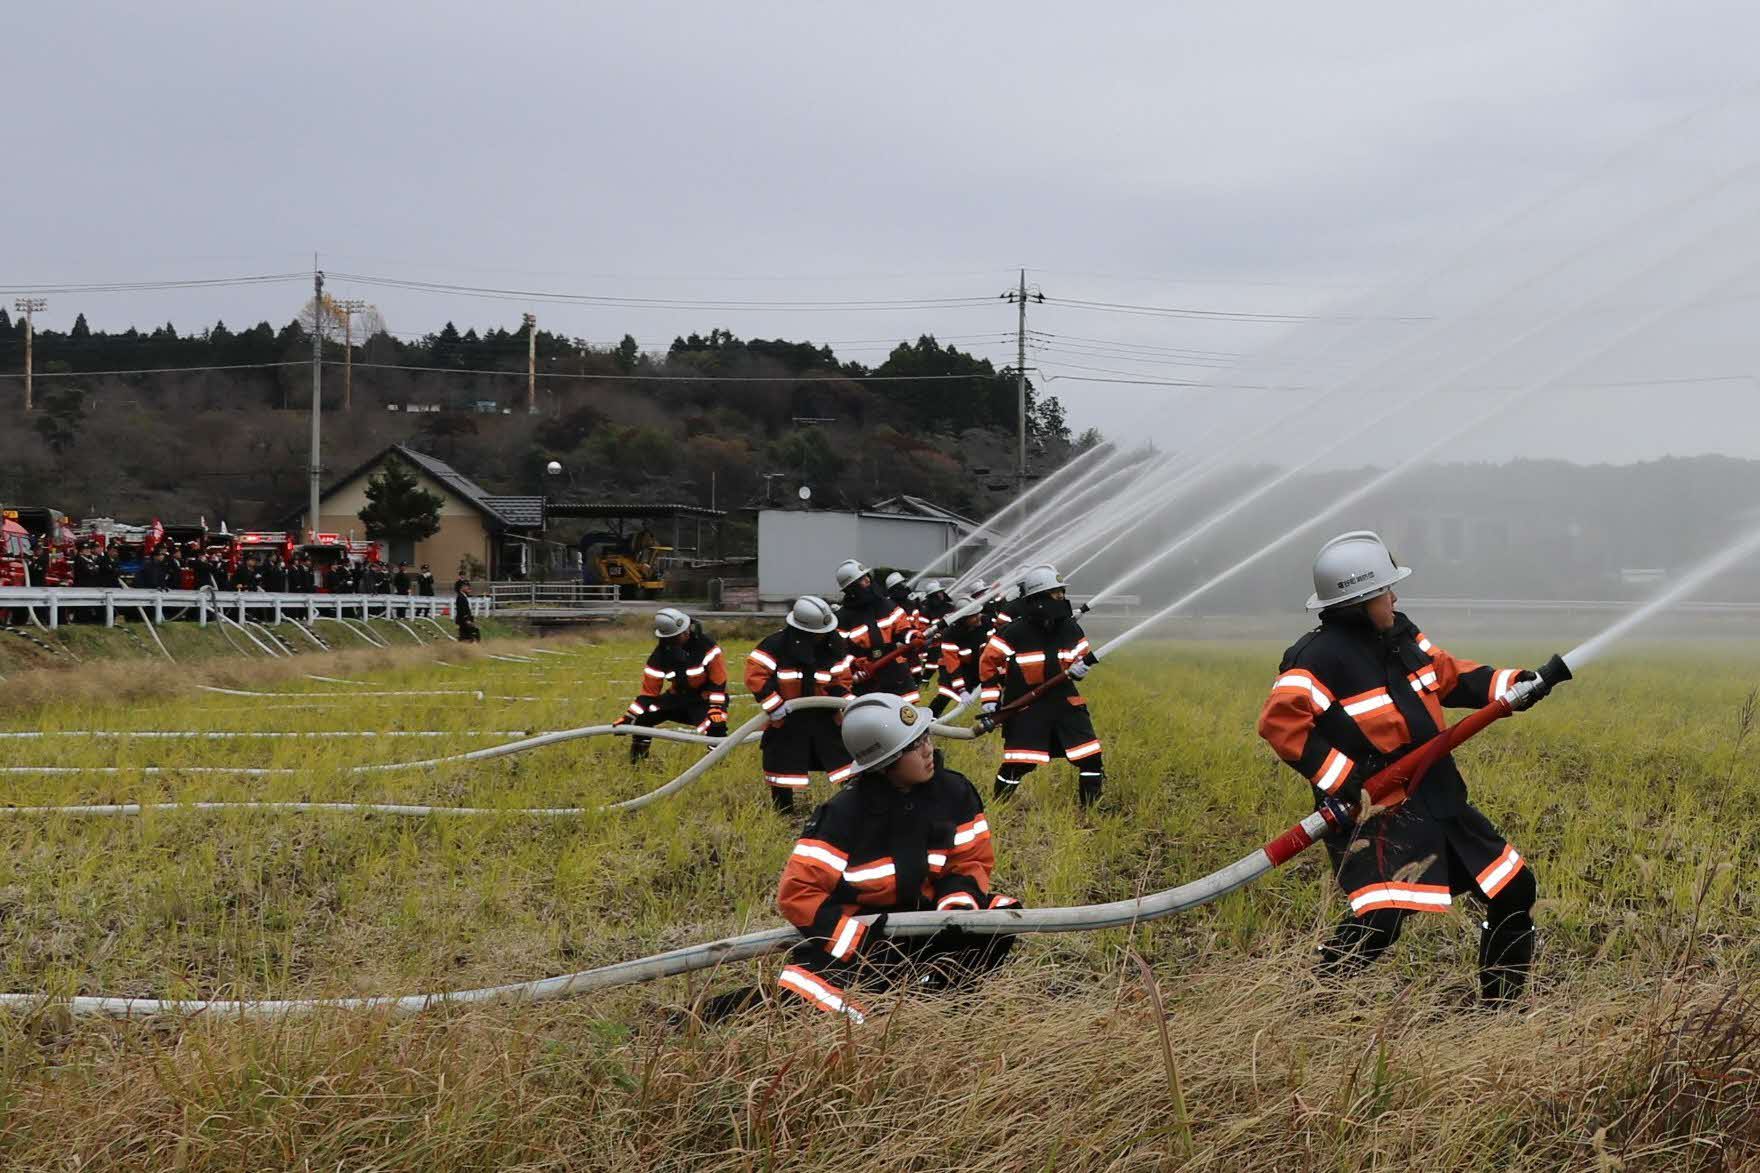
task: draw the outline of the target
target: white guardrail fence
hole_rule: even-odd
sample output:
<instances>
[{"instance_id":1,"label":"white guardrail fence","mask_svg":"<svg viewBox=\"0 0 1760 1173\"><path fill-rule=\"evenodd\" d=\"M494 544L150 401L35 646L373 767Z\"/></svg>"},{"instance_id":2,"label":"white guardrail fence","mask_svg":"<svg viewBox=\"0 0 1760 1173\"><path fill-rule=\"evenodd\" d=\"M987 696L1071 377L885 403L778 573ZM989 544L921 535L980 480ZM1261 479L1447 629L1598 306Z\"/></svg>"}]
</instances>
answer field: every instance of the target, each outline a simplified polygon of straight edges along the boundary
<instances>
[{"instance_id":1,"label":"white guardrail fence","mask_svg":"<svg viewBox=\"0 0 1760 1173\"><path fill-rule=\"evenodd\" d=\"M26 620L20 612L30 609L44 626L55 629L75 611L113 627L117 611L133 611L154 622L193 621L204 626L213 618L220 615L238 622L279 623L285 618L308 621L319 618L440 618L452 616L453 600L450 596L423 596L277 593L199 590L154 591L125 588L60 588L0 587L0 612L13 612L13 623ZM493 598L472 597L473 615L488 614L496 608Z\"/></svg>"},{"instance_id":2,"label":"white guardrail fence","mask_svg":"<svg viewBox=\"0 0 1760 1173\"><path fill-rule=\"evenodd\" d=\"M548 610L612 614L617 612L621 598L621 587L615 584L603 585L589 585L576 582L528 582L507 581L489 583L483 594L492 600L497 610Z\"/></svg>"}]
</instances>

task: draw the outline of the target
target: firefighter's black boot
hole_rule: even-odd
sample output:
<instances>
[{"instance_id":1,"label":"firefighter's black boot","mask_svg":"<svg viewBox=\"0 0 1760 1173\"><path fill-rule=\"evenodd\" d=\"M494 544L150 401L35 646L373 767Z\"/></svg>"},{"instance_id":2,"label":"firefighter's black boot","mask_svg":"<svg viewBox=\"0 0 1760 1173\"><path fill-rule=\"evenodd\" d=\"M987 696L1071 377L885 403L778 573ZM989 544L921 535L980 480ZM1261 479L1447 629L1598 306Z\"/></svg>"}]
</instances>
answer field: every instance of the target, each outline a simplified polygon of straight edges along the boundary
<instances>
[{"instance_id":1,"label":"firefighter's black boot","mask_svg":"<svg viewBox=\"0 0 1760 1173\"><path fill-rule=\"evenodd\" d=\"M1531 918L1524 912L1495 923L1485 922L1482 928L1480 947L1480 989L1482 1001L1488 1006L1504 1006L1518 1000L1524 992L1534 956L1536 935Z\"/></svg>"},{"instance_id":2,"label":"firefighter's black boot","mask_svg":"<svg viewBox=\"0 0 1760 1173\"><path fill-rule=\"evenodd\" d=\"M1488 904L1486 918L1482 925L1479 955L1481 997L1486 1006L1504 1006L1516 1001L1524 991L1535 952L1536 931L1531 916L1532 905L1537 896L1537 888L1530 870L1524 866Z\"/></svg>"},{"instance_id":3,"label":"firefighter's black boot","mask_svg":"<svg viewBox=\"0 0 1760 1173\"><path fill-rule=\"evenodd\" d=\"M794 808L794 799L792 789L780 787L770 787L770 795L773 807L777 813L785 815L792 815Z\"/></svg>"},{"instance_id":4,"label":"firefighter's black boot","mask_svg":"<svg viewBox=\"0 0 1760 1173\"><path fill-rule=\"evenodd\" d=\"M630 737L629 760L632 764L639 763L647 757L651 749L652 739L644 737Z\"/></svg>"},{"instance_id":5,"label":"firefighter's black boot","mask_svg":"<svg viewBox=\"0 0 1760 1173\"><path fill-rule=\"evenodd\" d=\"M996 776L993 800L1002 801L1011 799L1018 790L1020 782L1033 768L1029 763L1007 762L1001 766Z\"/></svg>"},{"instance_id":6,"label":"firefighter's black boot","mask_svg":"<svg viewBox=\"0 0 1760 1173\"><path fill-rule=\"evenodd\" d=\"M1348 918L1337 926L1331 938L1319 947L1319 957L1316 970L1321 977L1338 978L1357 972L1375 960L1398 939L1406 913L1398 909L1380 909L1362 915Z\"/></svg>"},{"instance_id":7,"label":"firefighter's black boot","mask_svg":"<svg viewBox=\"0 0 1760 1173\"><path fill-rule=\"evenodd\" d=\"M1101 796L1105 777L1103 773L1083 771L1079 775L1078 803L1084 809L1090 808L1096 804Z\"/></svg>"}]
</instances>

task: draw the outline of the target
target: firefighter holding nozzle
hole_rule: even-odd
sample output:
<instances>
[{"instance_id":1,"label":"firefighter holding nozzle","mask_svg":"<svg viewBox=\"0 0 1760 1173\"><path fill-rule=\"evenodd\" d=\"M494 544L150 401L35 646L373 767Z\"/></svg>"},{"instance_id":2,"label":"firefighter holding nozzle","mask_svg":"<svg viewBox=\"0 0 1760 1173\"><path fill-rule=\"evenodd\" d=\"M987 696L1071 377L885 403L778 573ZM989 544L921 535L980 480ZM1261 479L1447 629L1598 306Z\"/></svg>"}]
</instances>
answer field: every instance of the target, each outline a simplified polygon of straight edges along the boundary
<instances>
[{"instance_id":1,"label":"firefighter holding nozzle","mask_svg":"<svg viewBox=\"0 0 1760 1173\"><path fill-rule=\"evenodd\" d=\"M693 726L696 733L719 737L727 735L727 671L721 647L688 614L670 606L656 613L654 631L657 642L644 666L640 692L617 723L651 728L669 720ZM630 761L634 764L647 756L653 739L637 735L630 738Z\"/></svg>"},{"instance_id":2,"label":"firefighter holding nozzle","mask_svg":"<svg viewBox=\"0 0 1760 1173\"><path fill-rule=\"evenodd\" d=\"M777 900L781 912L803 935L777 981L785 1000L797 997L822 1010L860 1022L872 1012L855 1000L853 989L885 990L906 981L919 990L938 991L968 985L1003 962L1014 938L944 928L931 937L888 938L884 929L890 912L1019 908L1019 902L990 890L995 853L981 798L969 779L944 767L932 744L929 710L895 695L876 693L854 700L843 714L842 739L859 775L811 816L781 875ZM870 924L857 918L877 913Z\"/></svg>"},{"instance_id":3,"label":"firefighter holding nozzle","mask_svg":"<svg viewBox=\"0 0 1760 1173\"><path fill-rule=\"evenodd\" d=\"M1342 829L1325 840L1337 881L1348 899L1351 912L1319 948L1322 973L1351 973L1378 957L1397 940L1408 913L1448 911L1457 895L1484 907L1479 951L1480 993L1486 1004L1505 1004L1519 997L1527 982L1535 947L1535 880L1526 860L1469 800L1466 785L1452 756L1440 758L1402 803L1362 814L1362 785L1389 763L1445 729L1444 707L1480 708L1506 694L1517 681L1535 681L1535 686L1510 694L1512 702L1527 707L1550 692L1550 682L1530 670L1486 667L1448 654L1397 609L1393 587L1413 572L1396 564L1384 543L1371 531L1356 531L1328 540L1315 558L1308 609L1319 613L1320 625L1287 649L1258 723L1259 734L1283 760L1312 784L1315 805L1333 810Z\"/></svg>"},{"instance_id":4,"label":"firefighter holding nozzle","mask_svg":"<svg viewBox=\"0 0 1760 1173\"><path fill-rule=\"evenodd\" d=\"M1038 696L1003 720L1004 751L993 794L999 799L1011 797L1026 774L1060 756L1078 768L1078 801L1086 808L1100 799L1105 776L1102 749L1084 698L1076 686L1097 659L1074 613L1066 588L1055 567L1044 565L1031 568L1022 578L1018 600L1009 609L1010 620L989 637L980 658L981 702L986 716L1042 689Z\"/></svg>"}]
</instances>

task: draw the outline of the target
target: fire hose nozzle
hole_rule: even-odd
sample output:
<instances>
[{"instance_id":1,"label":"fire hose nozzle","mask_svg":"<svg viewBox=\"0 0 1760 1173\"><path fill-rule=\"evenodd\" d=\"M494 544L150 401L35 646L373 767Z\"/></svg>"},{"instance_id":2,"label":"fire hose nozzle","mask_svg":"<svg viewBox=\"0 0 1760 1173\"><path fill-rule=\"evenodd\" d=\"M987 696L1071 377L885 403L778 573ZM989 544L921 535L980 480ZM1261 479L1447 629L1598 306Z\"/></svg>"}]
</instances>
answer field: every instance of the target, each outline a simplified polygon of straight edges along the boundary
<instances>
[{"instance_id":1,"label":"fire hose nozzle","mask_svg":"<svg viewBox=\"0 0 1760 1173\"><path fill-rule=\"evenodd\" d=\"M1547 683L1548 687L1552 687L1569 680L1573 679L1573 673L1561 655L1554 654L1536 670L1539 677Z\"/></svg>"},{"instance_id":2,"label":"fire hose nozzle","mask_svg":"<svg viewBox=\"0 0 1760 1173\"><path fill-rule=\"evenodd\" d=\"M1511 687L1505 695L1512 712L1522 712L1547 696L1557 684L1573 679L1568 666L1560 655L1555 654L1535 670L1535 679L1522 681Z\"/></svg>"}]
</instances>

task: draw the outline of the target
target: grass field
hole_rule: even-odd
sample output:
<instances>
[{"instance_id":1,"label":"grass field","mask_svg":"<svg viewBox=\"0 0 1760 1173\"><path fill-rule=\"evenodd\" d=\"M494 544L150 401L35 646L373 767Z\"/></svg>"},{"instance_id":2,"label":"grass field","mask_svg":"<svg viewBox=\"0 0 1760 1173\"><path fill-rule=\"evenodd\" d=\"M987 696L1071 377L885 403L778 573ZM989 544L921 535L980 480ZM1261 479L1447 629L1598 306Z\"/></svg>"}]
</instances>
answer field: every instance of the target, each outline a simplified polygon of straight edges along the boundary
<instances>
[{"instance_id":1,"label":"grass field","mask_svg":"<svg viewBox=\"0 0 1760 1173\"><path fill-rule=\"evenodd\" d=\"M1760 729L1751 729L1760 662L1752 643L1622 648L1529 715L1498 725L1460 754L1476 799L1532 861L1541 887L1542 952L1534 992L1518 1012L1470 1010L1477 923L1464 910L1415 923L1389 963L1338 989L1313 982L1306 953L1341 908L1318 852L1216 905L1134 930L1026 939L1005 972L977 997L887 1003L893 1012L855 1031L817 1015L763 1011L712 1029L668 1026L667 1010L774 971L774 959L570 1002L436 1011L412 1018L333 1012L281 1023L73 1020L55 1006L0 1017L0 1160L17 1167L336 1168L1022 1169L1731 1168L1760 1160L1759 882L1748 864L1760 826ZM217 799L361 799L510 808L485 818L159 812L136 818L15 817L0 820L0 985L9 991L275 998L455 989L543 977L774 924L773 885L798 826L774 816L748 749L680 795L634 814L536 820L511 808L598 803L643 793L678 773L699 751L663 743L633 771L622 740L598 739L474 765L350 776L347 766L435 756L492 743L474 731L550 730L611 720L627 701L648 642L619 636L600 643L520 640L196 669L106 664L8 681L0 728L15 730L439 731L440 737L182 740L69 737L0 741L0 765L292 767L287 777L130 773L5 777L10 804ZM1191 879L1238 857L1306 811L1305 789L1253 736L1253 722L1280 648L1269 643L1146 644L1101 666L1087 682L1112 773L1104 809L1083 818L1067 767L1038 771L1016 804L993 813L1001 888L1037 906L1106 901ZM949 762L989 790L998 743L948 743ZM1528 664L1559 648L1460 645L1458 654ZM347 692L480 689L488 697L347 697ZM289 695L258 699L196 692L190 678ZM358 679L356 686L310 681L303 671ZM751 641L724 637L736 665Z\"/></svg>"}]
</instances>

